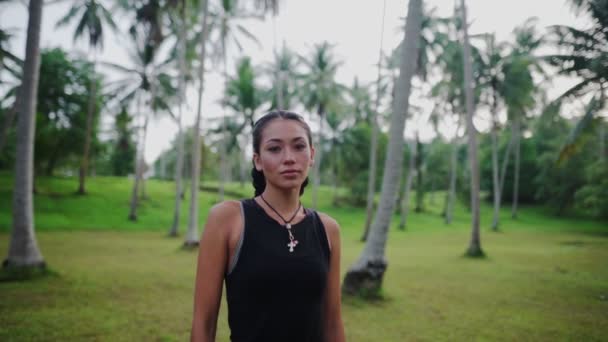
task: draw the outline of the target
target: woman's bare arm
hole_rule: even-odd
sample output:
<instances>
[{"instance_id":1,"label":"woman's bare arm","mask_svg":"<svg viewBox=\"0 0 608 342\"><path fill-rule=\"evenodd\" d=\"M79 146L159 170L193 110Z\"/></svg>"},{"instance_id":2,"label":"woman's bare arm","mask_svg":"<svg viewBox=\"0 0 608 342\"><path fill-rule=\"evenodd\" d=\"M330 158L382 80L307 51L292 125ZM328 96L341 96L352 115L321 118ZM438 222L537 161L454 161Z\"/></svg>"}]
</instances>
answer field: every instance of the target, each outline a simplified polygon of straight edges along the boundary
<instances>
[{"instance_id":1,"label":"woman's bare arm","mask_svg":"<svg viewBox=\"0 0 608 342\"><path fill-rule=\"evenodd\" d=\"M338 223L330 217L324 214L320 214L321 219L325 227L327 233L331 248L329 268L324 307L325 313L325 340L331 342L344 342L345 338L344 329L341 314L341 300L340 277L340 255L341 251L340 234L340 229Z\"/></svg>"},{"instance_id":2,"label":"woman's bare arm","mask_svg":"<svg viewBox=\"0 0 608 342\"><path fill-rule=\"evenodd\" d=\"M210 210L199 245L198 261L195 284L194 307L191 335L191 341L203 342L215 341L216 330L218 313L222 296L223 280L229 255L229 242L232 234L237 226L240 219L240 211L239 202L223 202L215 206Z\"/></svg>"}]
</instances>

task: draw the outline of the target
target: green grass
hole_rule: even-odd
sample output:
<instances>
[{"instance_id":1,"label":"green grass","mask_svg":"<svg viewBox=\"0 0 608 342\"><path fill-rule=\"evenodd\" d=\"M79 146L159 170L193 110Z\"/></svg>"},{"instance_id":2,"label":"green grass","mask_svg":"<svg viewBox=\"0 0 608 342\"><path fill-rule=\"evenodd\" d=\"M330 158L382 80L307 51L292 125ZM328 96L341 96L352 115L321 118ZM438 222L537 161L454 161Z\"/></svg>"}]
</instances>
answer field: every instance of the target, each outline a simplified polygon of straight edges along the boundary
<instances>
[{"instance_id":1,"label":"green grass","mask_svg":"<svg viewBox=\"0 0 608 342\"><path fill-rule=\"evenodd\" d=\"M482 210L482 246L488 257L474 260L462 257L468 244L470 219L463 206L457 206L453 225L445 226L438 214L442 198L436 196L433 204L427 196L428 212L419 214L411 213L407 231L391 230L387 250L388 267L383 286L383 300L368 302L351 297L343 299L343 314L348 341L525 340L601 340L608 336L608 314L608 226L606 222L550 217L541 208L523 207L518 220L510 220L507 207L502 214L501 233L488 232L492 212L486 205ZM138 223L127 221L130 182L124 179L96 177L89 181L90 194L83 197L73 195L77 180L38 178L35 202L38 243L53 276L26 282L0 282L0 341L40 340L183 341L189 337L196 252L181 250L181 239L165 238L173 213L173 183L150 181L147 186L150 199L143 202ZM331 189L322 189L320 209L335 217L341 223L343 246L342 273L358 256L364 245L358 242L365 216L364 210L346 207L331 208ZM9 239L11 180L4 175L0 181L0 257L6 257ZM218 341L226 341L229 335L224 304L218 324ZM203 192L201 198L201 223L217 196ZM250 194L250 188L231 183L230 190ZM186 200L182 207L184 228L188 205ZM310 204L310 191L306 192L304 202Z\"/></svg>"}]
</instances>

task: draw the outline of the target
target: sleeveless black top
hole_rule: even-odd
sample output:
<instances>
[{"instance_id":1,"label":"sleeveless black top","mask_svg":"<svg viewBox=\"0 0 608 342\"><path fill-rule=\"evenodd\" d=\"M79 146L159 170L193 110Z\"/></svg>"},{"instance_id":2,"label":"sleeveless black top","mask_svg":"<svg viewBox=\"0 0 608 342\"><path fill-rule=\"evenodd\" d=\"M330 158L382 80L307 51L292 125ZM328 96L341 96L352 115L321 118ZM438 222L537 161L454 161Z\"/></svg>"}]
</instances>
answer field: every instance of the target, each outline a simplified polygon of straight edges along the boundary
<instances>
[{"instance_id":1,"label":"sleeveless black top","mask_svg":"<svg viewBox=\"0 0 608 342\"><path fill-rule=\"evenodd\" d=\"M244 222L244 229L232 263L225 277L229 324L231 332L231 340L235 342L248 341L296 341L317 342L323 340L323 298L326 286L330 251L324 226L316 212L307 210L305 219L292 226L292 232L298 243L293 252L288 251L289 236L286 228L273 219L253 199L241 200Z\"/></svg>"}]
</instances>

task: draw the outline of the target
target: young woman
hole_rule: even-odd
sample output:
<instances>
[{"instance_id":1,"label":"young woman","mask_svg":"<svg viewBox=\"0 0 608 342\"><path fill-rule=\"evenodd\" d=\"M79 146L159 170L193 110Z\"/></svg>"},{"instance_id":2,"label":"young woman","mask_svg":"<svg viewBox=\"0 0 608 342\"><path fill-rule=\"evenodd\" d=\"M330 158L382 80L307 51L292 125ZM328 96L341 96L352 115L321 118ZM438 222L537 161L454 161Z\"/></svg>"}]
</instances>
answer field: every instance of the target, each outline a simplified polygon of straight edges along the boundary
<instances>
[{"instance_id":1,"label":"young woman","mask_svg":"<svg viewBox=\"0 0 608 342\"><path fill-rule=\"evenodd\" d=\"M194 300L194 312L191 336L191 341L214 341L222 291L222 282L225 281L228 307L228 318L232 341L332 341L344 342L344 331L341 316L340 283L340 241L338 224L329 216L303 208L299 199L307 183L308 168L315 162L310 128L298 114L284 111L273 111L258 120L253 129L254 168L252 172L255 197L247 200L222 202L211 209L200 242Z\"/></svg>"}]
</instances>

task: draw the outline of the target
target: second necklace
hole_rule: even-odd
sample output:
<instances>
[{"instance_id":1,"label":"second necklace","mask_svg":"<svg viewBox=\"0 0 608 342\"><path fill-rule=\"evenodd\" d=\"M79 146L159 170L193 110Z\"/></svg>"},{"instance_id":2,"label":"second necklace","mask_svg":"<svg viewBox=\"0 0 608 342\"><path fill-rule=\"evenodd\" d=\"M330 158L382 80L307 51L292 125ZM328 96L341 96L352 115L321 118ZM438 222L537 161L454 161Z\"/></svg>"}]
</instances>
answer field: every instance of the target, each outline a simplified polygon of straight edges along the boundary
<instances>
[{"instance_id":1,"label":"second necklace","mask_svg":"<svg viewBox=\"0 0 608 342\"><path fill-rule=\"evenodd\" d=\"M297 246L298 242L294 237L291 231L292 225L291 227L291 222L293 221L300 209L302 205L301 202L300 202L298 207L292 216L289 220L287 220L272 206L266 201L264 197L260 193L260 197L265 204L272 210L285 222L284 225L288 232L290 241L287 245L289 248L289 252L293 252L295 247Z\"/></svg>"}]
</instances>

